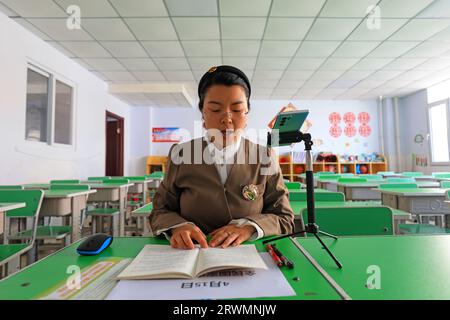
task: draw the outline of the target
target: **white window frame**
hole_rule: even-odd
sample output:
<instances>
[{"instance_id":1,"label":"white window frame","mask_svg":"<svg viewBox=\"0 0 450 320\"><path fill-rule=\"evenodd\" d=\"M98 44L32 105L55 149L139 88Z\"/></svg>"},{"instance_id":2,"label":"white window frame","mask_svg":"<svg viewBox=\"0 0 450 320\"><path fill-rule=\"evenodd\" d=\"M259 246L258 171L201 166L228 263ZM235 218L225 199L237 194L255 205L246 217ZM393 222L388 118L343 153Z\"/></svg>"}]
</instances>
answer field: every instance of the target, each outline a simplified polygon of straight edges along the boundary
<instances>
[{"instance_id":1,"label":"white window frame","mask_svg":"<svg viewBox=\"0 0 450 320\"><path fill-rule=\"evenodd\" d=\"M37 141L32 141L24 138L26 144L34 145L39 144L48 146L54 148L70 150L76 150L76 123L75 119L76 111L76 97L77 87L75 83L61 75L57 74L56 72L48 71L48 68L44 68L33 62L28 62L26 71L27 73L29 69L42 75L48 78L48 102L49 106L47 114L47 142ZM71 134L72 140L70 144L55 143L55 120L54 118L56 105L55 104L55 96L56 80L72 88L71 107Z\"/></svg>"},{"instance_id":2,"label":"white window frame","mask_svg":"<svg viewBox=\"0 0 450 320\"><path fill-rule=\"evenodd\" d=\"M430 158L430 165L433 166L449 166L450 164L450 160L445 162L437 162L433 161L432 145L431 126L430 109L435 106L445 104L446 108L447 131L447 138L449 154L449 160L450 158L450 116L449 99L447 98L445 99L428 104L427 110L428 138L428 146Z\"/></svg>"}]
</instances>

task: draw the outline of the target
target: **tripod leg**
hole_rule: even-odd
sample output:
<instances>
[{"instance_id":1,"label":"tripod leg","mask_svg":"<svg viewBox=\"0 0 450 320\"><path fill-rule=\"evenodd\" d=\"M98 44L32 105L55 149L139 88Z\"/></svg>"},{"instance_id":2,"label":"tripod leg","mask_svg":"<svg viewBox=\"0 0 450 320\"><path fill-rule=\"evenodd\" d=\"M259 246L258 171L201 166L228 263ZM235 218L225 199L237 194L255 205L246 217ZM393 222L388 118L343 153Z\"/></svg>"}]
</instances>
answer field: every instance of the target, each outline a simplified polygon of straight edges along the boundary
<instances>
[{"instance_id":1,"label":"tripod leg","mask_svg":"<svg viewBox=\"0 0 450 320\"><path fill-rule=\"evenodd\" d=\"M338 239L337 236L335 236L333 235L319 230L318 232L319 234L323 234L324 235L332 238L336 240Z\"/></svg>"},{"instance_id":2,"label":"tripod leg","mask_svg":"<svg viewBox=\"0 0 450 320\"><path fill-rule=\"evenodd\" d=\"M331 252L328 248L316 233L314 233L314 235L321 244L323 247L335 262L338 267L338 268L342 269L342 265Z\"/></svg>"}]
</instances>

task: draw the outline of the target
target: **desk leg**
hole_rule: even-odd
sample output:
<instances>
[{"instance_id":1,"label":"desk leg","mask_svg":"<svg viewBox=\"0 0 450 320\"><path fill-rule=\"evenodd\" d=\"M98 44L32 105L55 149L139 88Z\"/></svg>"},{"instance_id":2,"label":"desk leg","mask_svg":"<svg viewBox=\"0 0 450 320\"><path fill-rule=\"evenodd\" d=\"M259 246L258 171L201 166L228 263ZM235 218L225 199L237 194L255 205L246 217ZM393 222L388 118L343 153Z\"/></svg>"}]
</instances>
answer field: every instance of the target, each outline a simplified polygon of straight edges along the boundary
<instances>
[{"instance_id":1,"label":"desk leg","mask_svg":"<svg viewBox=\"0 0 450 320\"><path fill-rule=\"evenodd\" d=\"M71 201L72 203L72 226L71 243L78 241L81 237L81 217L82 211L84 208L83 201L84 203L85 196L83 194L82 196L72 197Z\"/></svg>"},{"instance_id":2,"label":"desk leg","mask_svg":"<svg viewBox=\"0 0 450 320\"><path fill-rule=\"evenodd\" d=\"M147 202L148 186L148 182L145 181L143 184L143 193L142 191L143 204L144 206Z\"/></svg>"},{"instance_id":3,"label":"desk leg","mask_svg":"<svg viewBox=\"0 0 450 320\"><path fill-rule=\"evenodd\" d=\"M119 236L124 236L125 234L125 224L126 206L126 202L128 190L128 187L124 187L119 189Z\"/></svg>"}]
</instances>

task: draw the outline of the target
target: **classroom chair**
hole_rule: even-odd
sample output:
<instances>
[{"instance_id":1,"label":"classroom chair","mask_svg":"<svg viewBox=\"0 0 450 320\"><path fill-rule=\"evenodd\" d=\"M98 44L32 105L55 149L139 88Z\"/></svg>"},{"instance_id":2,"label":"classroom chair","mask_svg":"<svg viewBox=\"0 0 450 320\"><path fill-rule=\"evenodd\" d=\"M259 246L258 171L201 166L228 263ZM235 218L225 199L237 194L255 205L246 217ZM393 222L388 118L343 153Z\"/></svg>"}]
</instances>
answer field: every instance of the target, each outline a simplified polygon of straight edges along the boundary
<instances>
[{"instance_id":1,"label":"classroom chair","mask_svg":"<svg viewBox=\"0 0 450 320\"><path fill-rule=\"evenodd\" d=\"M80 180L52 180L51 179L50 184L79 184L80 182Z\"/></svg>"},{"instance_id":2,"label":"classroom chair","mask_svg":"<svg viewBox=\"0 0 450 320\"><path fill-rule=\"evenodd\" d=\"M36 241L38 218L44 195L44 191L40 190L0 190L0 202L16 202L25 203L25 207L9 211L5 215L5 228L3 236L3 244L0 245L0 278L11 274L20 269L20 259L22 255L27 254L27 264L31 263L35 261L36 249L34 248ZM11 239L16 233L22 233L29 232L30 236L21 240L17 240L18 243L9 243L12 241L17 242ZM20 231L26 229L30 225L30 230Z\"/></svg>"},{"instance_id":3,"label":"classroom chair","mask_svg":"<svg viewBox=\"0 0 450 320\"><path fill-rule=\"evenodd\" d=\"M323 192L319 193L314 193L314 201L316 202L322 201L341 202L345 201L345 197L343 193L339 192ZM306 192L298 192L294 193L290 193L289 196L289 200L292 201L307 201L307 197Z\"/></svg>"},{"instance_id":4,"label":"classroom chair","mask_svg":"<svg viewBox=\"0 0 450 320\"><path fill-rule=\"evenodd\" d=\"M297 190L301 189L301 183L299 182L285 182L285 184L288 190Z\"/></svg>"},{"instance_id":5,"label":"classroom chair","mask_svg":"<svg viewBox=\"0 0 450 320\"><path fill-rule=\"evenodd\" d=\"M387 179L386 177L386 182L391 183L414 183L416 182L415 178L412 177L406 178L388 177Z\"/></svg>"},{"instance_id":6,"label":"classroom chair","mask_svg":"<svg viewBox=\"0 0 450 320\"><path fill-rule=\"evenodd\" d=\"M39 249L45 248L45 250L48 250L54 246L54 244L45 244L46 239L47 240L59 242L56 249L59 249L70 244L71 238L72 228L76 226L68 225L52 225L53 217L45 217L48 219L48 223L38 224L37 228L36 237L36 256L39 252ZM74 184L60 184L56 183L50 185L49 190L82 190L80 191L90 190L90 186L86 185ZM30 238L31 235L29 231L24 231L10 237L11 240L22 240ZM85 218L85 214L83 211L81 218L80 228L82 226Z\"/></svg>"},{"instance_id":7,"label":"classroom chair","mask_svg":"<svg viewBox=\"0 0 450 320\"><path fill-rule=\"evenodd\" d=\"M358 183L367 182L367 178L355 177L343 177L345 178L340 178L336 181L339 183Z\"/></svg>"},{"instance_id":8,"label":"classroom chair","mask_svg":"<svg viewBox=\"0 0 450 320\"><path fill-rule=\"evenodd\" d=\"M438 172L434 173L433 171L432 175L434 178L441 179L450 178L450 173L448 172Z\"/></svg>"},{"instance_id":9,"label":"classroom chair","mask_svg":"<svg viewBox=\"0 0 450 320\"><path fill-rule=\"evenodd\" d=\"M91 230L92 234L101 232L106 233L113 235L118 234L118 221L120 213L119 204L118 202L96 202L96 206L94 208L86 210L86 216L91 217ZM126 184L130 182L130 179L118 178L112 178L110 177L102 180L102 184ZM105 221L110 225L105 229ZM97 207L100 205L102 207Z\"/></svg>"},{"instance_id":10,"label":"classroom chair","mask_svg":"<svg viewBox=\"0 0 450 320\"><path fill-rule=\"evenodd\" d=\"M102 177L88 177L88 181L99 181L101 182L106 179L111 179L111 177L109 176L104 176Z\"/></svg>"},{"instance_id":11,"label":"classroom chair","mask_svg":"<svg viewBox=\"0 0 450 320\"><path fill-rule=\"evenodd\" d=\"M23 190L24 188L23 186L19 185L1 185L0 188L0 190Z\"/></svg>"},{"instance_id":12,"label":"classroom chair","mask_svg":"<svg viewBox=\"0 0 450 320\"><path fill-rule=\"evenodd\" d=\"M418 187L417 183L382 183L377 187L380 189L388 189L399 188L403 189L408 188L406 189L414 188L418 188Z\"/></svg>"},{"instance_id":13,"label":"classroom chair","mask_svg":"<svg viewBox=\"0 0 450 320\"><path fill-rule=\"evenodd\" d=\"M393 213L390 207L384 206L372 207L362 206L360 207L336 207L316 208L315 211L316 222L322 231L338 236L355 236L378 235L393 235L394 233ZM301 213L305 222L308 221L307 208L304 208Z\"/></svg>"},{"instance_id":14,"label":"classroom chair","mask_svg":"<svg viewBox=\"0 0 450 320\"><path fill-rule=\"evenodd\" d=\"M409 224L399 224L399 229L401 234L413 234L417 235L432 234L450 234L450 229L448 228L440 227L435 225L427 224L416 223L412 224L413 223Z\"/></svg>"},{"instance_id":15,"label":"classroom chair","mask_svg":"<svg viewBox=\"0 0 450 320\"><path fill-rule=\"evenodd\" d=\"M421 172L402 172L401 175L405 177L417 177L425 175Z\"/></svg>"},{"instance_id":16,"label":"classroom chair","mask_svg":"<svg viewBox=\"0 0 450 320\"><path fill-rule=\"evenodd\" d=\"M361 174L359 175L358 176L358 177L367 179L368 180L383 180L383 177L381 175L373 174Z\"/></svg>"},{"instance_id":17,"label":"classroom chair","mask_svg":"<svg viewBox=\"0 0 450 320\"><path fill-rule=\"evenodd\" d=\"M450 189L450 181L441 181L440 183L440 187L445 189L449 188L447 189Z\"/></svg>"}]
</instances>

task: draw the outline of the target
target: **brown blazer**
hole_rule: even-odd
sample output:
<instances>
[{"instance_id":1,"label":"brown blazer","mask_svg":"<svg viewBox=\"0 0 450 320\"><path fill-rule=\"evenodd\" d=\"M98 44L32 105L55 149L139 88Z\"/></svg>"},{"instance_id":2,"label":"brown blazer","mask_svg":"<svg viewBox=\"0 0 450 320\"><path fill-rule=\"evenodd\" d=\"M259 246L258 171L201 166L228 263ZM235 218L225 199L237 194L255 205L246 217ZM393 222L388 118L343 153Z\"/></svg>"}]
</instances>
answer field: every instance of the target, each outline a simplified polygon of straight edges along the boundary
<instances>
[{"instance_id":1,"label":"brown blazer","mask_svg":"<svg viewBox=\"0 0 450 320\"><path fill-rule=\"evenodd\" d=\"M245 218L258 224L264 232L264 236L290 233L294 230L294 216L288 200L288 191L284 183L280 167L271 150L242 138L241 143L225 185L222 185L218 171L213 163L205 140L201 138L192 140L179 145L175 145L170 149L166 175L154 196L152 213L149 218L151 229L155 233L159 230L166 229L183 222L192 222L196 225L206 234L226 225L233 219ZM242 187L252 184L257 186L258 196L254 201L246 200L242 194ZM268 169L268 159L275 169L270 175L262 174L261 170ZM255 156L255 152L262 155L266 152L265 161ZM180 164L181 156L186 162ZM198 150L202 151L200 160ZM197 149L197 155L193 154Z\"/></svg>"}]
</instances>

